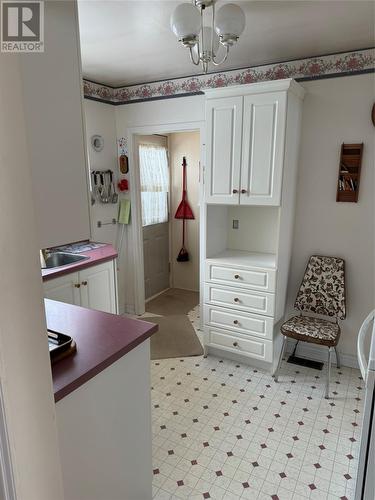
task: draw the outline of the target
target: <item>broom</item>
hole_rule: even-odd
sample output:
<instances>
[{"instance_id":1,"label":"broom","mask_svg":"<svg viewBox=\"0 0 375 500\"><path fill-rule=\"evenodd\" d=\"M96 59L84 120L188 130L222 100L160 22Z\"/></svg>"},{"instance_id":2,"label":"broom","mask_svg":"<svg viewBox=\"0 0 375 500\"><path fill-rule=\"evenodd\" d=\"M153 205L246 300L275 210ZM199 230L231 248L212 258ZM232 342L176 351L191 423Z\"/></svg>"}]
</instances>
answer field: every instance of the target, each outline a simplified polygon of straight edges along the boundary
<instances>
[{"instance_id":1,"label":"broom","mask_svg":"<svg viewBox=\"0 0 375 500\"><path fill-rule=\"evenodd\" d=\"M182 246L179 253L177 257L177 262L184 262L189 261L189 255L187 250L185 246L185 222L188 218L189 220L195 219L194 215L190 206L187 200L186 177L186 168L187 164L186 162L186 158L184 155L182 164L183 170L183 184L182 199L176 211L175 216L176 219L182 219L183 223L182 240Z\"/></svg>"}]
</instances>

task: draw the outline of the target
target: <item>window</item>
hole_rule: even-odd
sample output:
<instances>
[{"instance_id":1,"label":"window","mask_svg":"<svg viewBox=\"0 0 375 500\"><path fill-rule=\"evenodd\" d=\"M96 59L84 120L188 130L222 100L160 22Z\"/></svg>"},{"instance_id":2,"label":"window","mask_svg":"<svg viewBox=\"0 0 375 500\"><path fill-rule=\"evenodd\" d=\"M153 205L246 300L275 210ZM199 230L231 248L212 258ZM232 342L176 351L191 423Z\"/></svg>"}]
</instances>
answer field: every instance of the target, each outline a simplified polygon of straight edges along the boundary
<instances>
[{"instance_id":1,"label":"window","mask_svg":"<svg viewBox=\"0 0 375 500\"><path fill-rule=\"evenodd\" d=\"M142 208L142 225L145 226L166 222L168 221L168 203L169 181L169 173L167 155L167 150L163 147L152 145L141 144L139 147L140 171L141 194Z\"/></svg>"}]
</instances>

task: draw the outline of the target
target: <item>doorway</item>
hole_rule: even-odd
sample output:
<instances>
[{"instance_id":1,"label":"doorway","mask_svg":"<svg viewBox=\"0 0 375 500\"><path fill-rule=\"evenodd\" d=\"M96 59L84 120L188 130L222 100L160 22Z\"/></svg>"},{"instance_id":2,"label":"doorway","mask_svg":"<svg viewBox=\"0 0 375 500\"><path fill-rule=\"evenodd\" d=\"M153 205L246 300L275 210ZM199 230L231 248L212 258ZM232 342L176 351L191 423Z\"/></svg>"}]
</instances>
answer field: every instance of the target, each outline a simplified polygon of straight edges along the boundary
<instances>
[{"instance_id":1,"label":"doorway","mask_svg":"<svg viewBox=\"0 0 375 500\"><path fill-rule=\"evenodd\" d=\"M138 155L140 200L141 204L144 287L144 298L146 303L169 289L175 289L199 292L199 193L200 135L198 131L189 131L164 134L138 135L135 140ZM183 221L175 218L176 211L181 201L183 186L183 157L186 157L186 178L187 200L193 211L194 219L185 221L185 246L188 251L188 260L181 262L177 260L182 244Z\"/></svg>"}]
</instances>

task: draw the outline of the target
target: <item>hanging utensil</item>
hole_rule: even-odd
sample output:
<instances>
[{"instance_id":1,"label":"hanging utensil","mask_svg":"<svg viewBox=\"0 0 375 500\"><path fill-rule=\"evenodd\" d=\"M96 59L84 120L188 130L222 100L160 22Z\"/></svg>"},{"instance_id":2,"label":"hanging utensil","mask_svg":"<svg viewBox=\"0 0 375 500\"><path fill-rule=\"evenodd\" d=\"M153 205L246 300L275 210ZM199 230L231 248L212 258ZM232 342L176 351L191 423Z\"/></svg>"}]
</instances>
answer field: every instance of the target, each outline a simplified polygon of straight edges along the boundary
<instances>
[{"instance_id":1,"label":"hanging utensil","mask_svg":"<svg viewBox=\"0 0 375 500\"><path fill-rule=\"evenodd\" d=\"M110 199L111 203L116 204L118 200L118 194L116 193L115 186L113 180L113 173L111 170L109 171L111 190L111 194Z\"/></svg>"},{"instance_id":2,"label":"hanging utensil","mask_svg":"<svg viewBox=\"0 0 375 500\"><path fill-rule=\"evenodd\" d=\"M179 205L175 214L175 219L182 219L183 223L182 240L182 246L179 253L177 257L177 262L184 262L189 261L189 255L187 250L185 246L185 234L186 230L185 225L187 219L195 219L194 215L190 206L187 200L187 194L186 171L187 164L186 162L186 158L184 155L182 164L183 170L183 184L182 199Z\"/></svg>"}]
</instances>

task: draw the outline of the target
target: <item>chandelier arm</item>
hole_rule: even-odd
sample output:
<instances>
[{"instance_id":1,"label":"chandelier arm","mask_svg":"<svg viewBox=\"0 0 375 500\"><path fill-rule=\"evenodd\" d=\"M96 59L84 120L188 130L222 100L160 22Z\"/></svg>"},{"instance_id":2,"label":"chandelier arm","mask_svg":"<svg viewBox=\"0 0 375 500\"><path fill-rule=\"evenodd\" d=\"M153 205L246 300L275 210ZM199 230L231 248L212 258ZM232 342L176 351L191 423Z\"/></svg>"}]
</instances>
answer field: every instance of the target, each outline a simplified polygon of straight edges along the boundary
<instances>
[{"instance_id":1,"label":"chandelier arm","mask_svg":"<svg viewBox=\"0 0 375 500\"><path fill-rule=\"evenodd\" d=\"M212 18L211 37L211 57L213 61L215 57L215 55L213 49L213 45L215 26L215 22L214 24L215 18L215 3L213 3L211 9L212 7Z\"/></svg>"},{"instance_id":2,"label":"chandelier arm","mask_svg":"<svg viewBox=\"0 0 375 500\"><path fill-rule=\"evenodd\" d=\"M194 65L198 66L200 62L199 51L199 43L195 46L197 46L198 52L198 60L196 61L194 60L193 49L195 47L189 47L190 57L191 60Z\"/></svg>"},{"instance_id":3,"label":"chandelier arm","mask_svg":"<svg viewBox=\"0 0 375 500\"><path fill-rule=\"evenodd\" d=\"M216 66L220 65L226 61L228 57L229 51L229 46L226 46L226 51L224 56L221 61L217 62L215 59L216 56L213 56L212 59L212 63Z\"/></svg>"}]
</instances>

